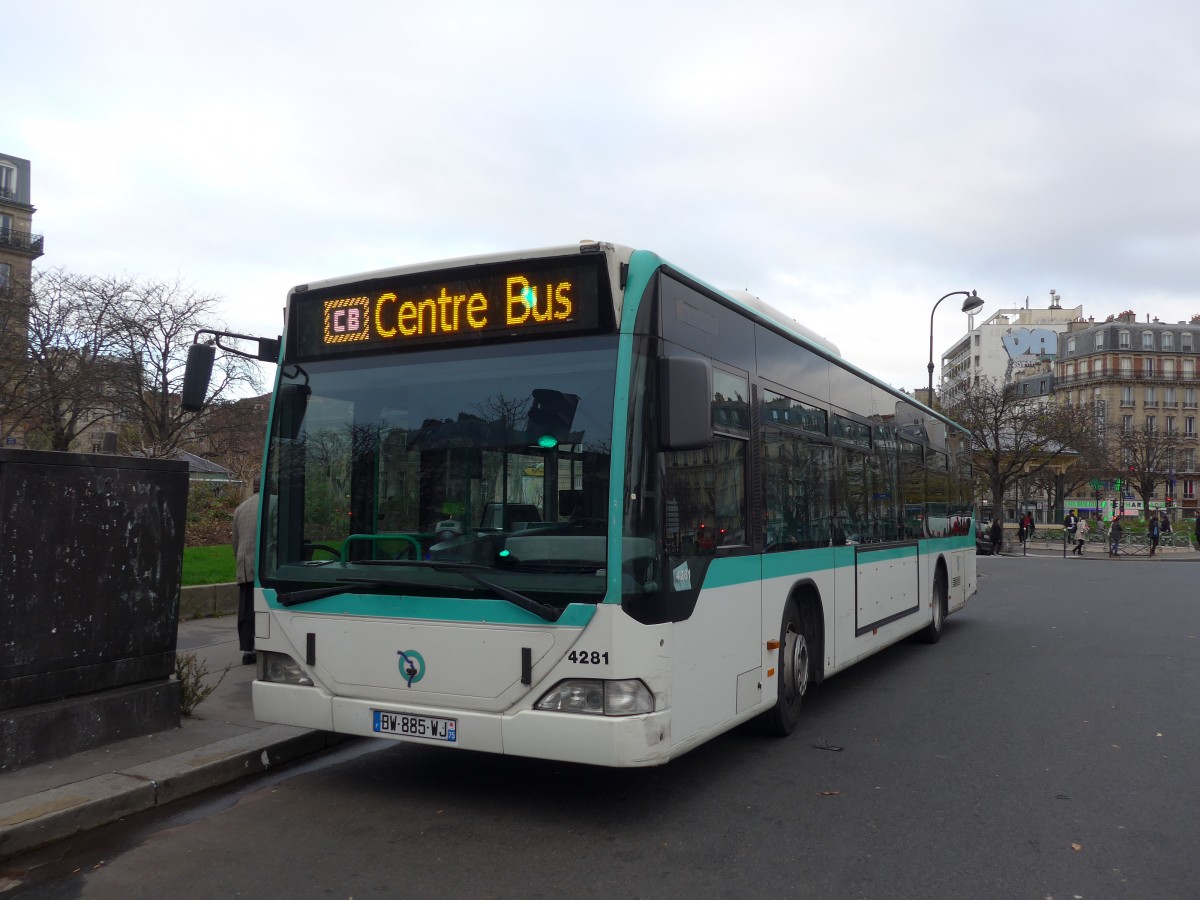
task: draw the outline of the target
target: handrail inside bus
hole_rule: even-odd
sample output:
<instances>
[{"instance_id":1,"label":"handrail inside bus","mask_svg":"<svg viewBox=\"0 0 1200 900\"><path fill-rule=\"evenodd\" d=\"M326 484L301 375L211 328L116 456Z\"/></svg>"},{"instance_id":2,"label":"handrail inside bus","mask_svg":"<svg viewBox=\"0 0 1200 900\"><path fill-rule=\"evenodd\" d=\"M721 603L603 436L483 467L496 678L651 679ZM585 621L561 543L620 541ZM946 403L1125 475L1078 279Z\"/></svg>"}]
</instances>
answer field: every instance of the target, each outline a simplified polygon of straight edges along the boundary
<instances>
[{"instance_id":1,"label":"handrail inside bus","mask_svg":"<svg viewBox=\"0 0 1200 900\"><path fill-rule=\"evenodd\" d=\"M432 538L432 535L422 535L416 536L406 532L384 532L373 534L352 534L345 538L341 550L341 562L346 563L350 562L349 547L355 541L374 543L399 540L406 541L412 545L416 554L414 559L422 559L423 549L418 537Z\"/></svg>"}]
</instances>

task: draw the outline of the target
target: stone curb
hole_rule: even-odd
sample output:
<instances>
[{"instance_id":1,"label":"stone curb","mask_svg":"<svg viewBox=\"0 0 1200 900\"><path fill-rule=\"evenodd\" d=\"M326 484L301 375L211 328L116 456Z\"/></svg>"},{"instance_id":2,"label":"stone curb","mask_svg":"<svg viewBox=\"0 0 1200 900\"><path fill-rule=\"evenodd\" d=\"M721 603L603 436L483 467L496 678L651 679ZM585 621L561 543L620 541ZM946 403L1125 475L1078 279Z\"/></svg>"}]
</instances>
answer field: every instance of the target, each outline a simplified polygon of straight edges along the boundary
<instances>
[{"instance_id":1,"label":"stone curb","mask_svg":"<svg viewBox=\"0 0 1200 900\"><path fill-rule=\"evenodd\" d=\"M181 588L179 618L184 620L236 614L238 605L238 587L236 583L218 583L220 584L187 586Z\"/></svg>"},{"instance_id":2,"label":"stone curb","mask_svg":"<svg viewBox=\"0 0 1200 900\"><path fill-rule=\"evenodd\" d=\"M346 740L343 736L278 724L124 771L109 773L0 804L0 861L36 848L194 794L318 752Z\"/></svg>"}]
</instances>

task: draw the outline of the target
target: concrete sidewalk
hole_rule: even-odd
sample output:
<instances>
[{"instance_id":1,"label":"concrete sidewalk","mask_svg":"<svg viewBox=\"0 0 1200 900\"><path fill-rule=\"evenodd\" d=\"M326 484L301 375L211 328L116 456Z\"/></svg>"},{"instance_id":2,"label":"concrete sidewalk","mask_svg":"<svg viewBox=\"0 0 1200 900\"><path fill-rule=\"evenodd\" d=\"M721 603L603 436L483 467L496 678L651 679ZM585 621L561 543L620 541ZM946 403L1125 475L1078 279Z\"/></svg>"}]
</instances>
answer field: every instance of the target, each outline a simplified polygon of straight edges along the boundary
<instances>
[{"instance_id":1,"label":"concrete sidewalk","mask_svg":"<svg viewBox=\"0 0 1200 900\"><path fill-rule=\"evenodd\" d=\"M241 664L234 616L180 621L177 645L179 654L193 652L211 671L204 681L214 685L227 665L231 667L219 686L175 729L134 738L0 775L0 860L316 752L341 742L344 738L325 732L259 723L253 717L250 694L256 666Z\"/></svg>"}]
</instances>

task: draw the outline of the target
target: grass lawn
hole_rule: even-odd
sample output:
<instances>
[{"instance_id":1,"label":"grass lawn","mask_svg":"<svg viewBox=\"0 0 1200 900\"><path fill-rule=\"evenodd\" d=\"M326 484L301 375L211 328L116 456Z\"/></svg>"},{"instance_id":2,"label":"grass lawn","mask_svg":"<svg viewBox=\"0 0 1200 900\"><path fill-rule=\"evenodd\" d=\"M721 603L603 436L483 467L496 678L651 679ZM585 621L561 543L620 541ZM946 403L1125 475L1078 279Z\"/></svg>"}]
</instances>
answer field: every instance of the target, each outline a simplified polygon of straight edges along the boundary
<instances>
[{"instance_id":1,"label":"grass lawn","mask_svg":"<svg viewBox=\"0 0 1200 900\"><path fill-rule=\"evenodd\" d=\"M206 547L184 547L182 581L183 586L234 582L236 578L236 565L231 545L226 544Z\"/></svg>"}]
</instances>

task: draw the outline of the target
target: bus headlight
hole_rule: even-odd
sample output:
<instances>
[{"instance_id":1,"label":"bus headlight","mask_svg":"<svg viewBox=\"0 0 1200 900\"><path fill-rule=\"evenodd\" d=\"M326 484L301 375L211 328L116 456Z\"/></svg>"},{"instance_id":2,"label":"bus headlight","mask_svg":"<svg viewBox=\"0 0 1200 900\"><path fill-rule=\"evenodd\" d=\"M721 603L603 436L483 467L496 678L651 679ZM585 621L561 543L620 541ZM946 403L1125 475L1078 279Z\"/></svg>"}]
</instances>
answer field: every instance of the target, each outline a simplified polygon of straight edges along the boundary
<instances>
[{"instance_id":1,"label":"bus headlight","mask_svg":"<svg viewBox=\"0 0 1200 900\"><path fill-rule=\"evenodd\" d=\"M626 716L654 712L654 696L644 683L637 679L613 680L589 679L568 679L558 683L537 702L535 709L612 716Z\"/></svg>"},{"instance_id":2,"label":"bus headlight","mask_svg":"<svg viewBox=\"0 0 1200 900\"><path fill-rule=\"evenodd\" d=\"M258 651L258 680L262 681L286 684L312 686L313 682L304 669L289 656L282 653Z\"/></svg>"}]
</instances>

